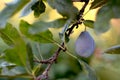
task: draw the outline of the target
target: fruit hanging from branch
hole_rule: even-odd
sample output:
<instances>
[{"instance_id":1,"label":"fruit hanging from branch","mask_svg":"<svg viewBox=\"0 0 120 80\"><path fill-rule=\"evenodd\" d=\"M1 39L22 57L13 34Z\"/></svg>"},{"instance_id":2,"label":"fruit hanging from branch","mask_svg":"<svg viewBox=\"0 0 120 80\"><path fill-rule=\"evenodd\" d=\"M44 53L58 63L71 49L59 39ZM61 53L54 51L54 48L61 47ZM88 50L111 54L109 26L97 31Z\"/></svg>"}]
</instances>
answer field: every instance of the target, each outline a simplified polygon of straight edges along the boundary
<instances>
[{"instance_id":1,"label":"fruit hanging from branch","mask_svg":"<svg viewBox=\"0 0 120 80\"><path fill-rule=\"evenodd\" d=\"M86 31L82 32L81 33L77 39L75 45L75 49L78 55L80 55L82 57L87 57L91 56L94 52L95 47L95 43L93 39L90 34Z\"/></svg>"}]
</instances>

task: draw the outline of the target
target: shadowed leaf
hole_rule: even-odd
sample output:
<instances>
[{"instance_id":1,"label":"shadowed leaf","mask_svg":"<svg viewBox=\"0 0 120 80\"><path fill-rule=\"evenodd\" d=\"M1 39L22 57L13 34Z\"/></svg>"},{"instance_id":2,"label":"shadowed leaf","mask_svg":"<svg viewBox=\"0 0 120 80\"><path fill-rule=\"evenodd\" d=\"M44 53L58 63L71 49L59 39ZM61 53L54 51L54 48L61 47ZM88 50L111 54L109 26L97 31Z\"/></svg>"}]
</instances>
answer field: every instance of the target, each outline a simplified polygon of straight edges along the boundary
<instances>
[{"instance_id":1,"label":"shadowed leaf","mask_svg":"<svg viewBox=\"0 0 120 80\"><path fill-rule=\"evenodd\" d=\"M80 66L81 64L85 72L87 71L87 73L89 80L98 80L97 77L97 76L94 70L86 63L79 59L78 62L79 60Z\"/></svg>"},{"instance_id":2,"label":"shadowed leaf","mask_svg":"<svg viewBox=\"0 0 120 80\"><path fill-rule=\"evenodd\" d=\"M33 4L31 8L34 12L34 16L36 17L40 17L38 16L43 13L44 11L45 13L45 9L46 7L42 0L37 1L34 5Z\"/></svg>"},{"instance_id":3,"label":"shadowed leaf","mask_svg":"<svg viewBox=\"0 0 120 80\"><path fill-rule=\"evenodd\" d=\"M9 77L7 76L17 76L18 77L19 76L20 78L21 75L26 73L25 69L22 67L18 66L11 69L6 68L8 67L4 67L1 72L1 75Z\"/></svg>"},{"instance_id":4,"label":"shadowed leaf","mask_svg":"<svg viewBox=\"0 0 120 80\"><path fill-rule=\"evenodd\" d=\"M97 17L95 22L94 27L97 33L102 33L107 31L110 27L110 20L113 16L112 10L111 10L109 6L105 6L101 8L98 12ZM107 11L107 12L106 13L106 11ZM103 18L103 16L104 16L104 17Z\"/></svg>"},{"instance_id":5,"label":"shadowed leaf","mask_svg":"<svg viewBox=\"0 0 120 80\"><path fill-rule=\"evenodd\" d=\"M120 1L119 0L113 1L115 0L110 0L110 2L101 8L100 9L97 14L96 20L94 26L95 29L97 33L103 33L107 31L108 29L109 31L110 25L110 20L113 18L120 18L120 14L119 16L120 10Z\"/></svg>"},{"instance_id":6,"label":"shadowed leaf","mask_svg":"<svg viewBox=\"0 0 120 80\"><path fill-rule=\"evenodd\" d=\"M27 65L30 70L32 70L34 65L32 64L34 64L33 57L32 48L30 42L28 42L26 46L27 52Z\"/></svg>"},{"instance_id":7,"label":"shadowed leaf","mask_svg":"<svg viewBox=\"0 0 120 80\"><path fill-rule=\"evenodd\" d=\"M120 54L120 45L116 45L118 46L114 46L109 48L104 51L104 53L113 54Z\"/></svg>"},{"instance_id":8,"label":"shadowed leaf","mask_svg":"<svg viewBox=\"0 0 120 80\"><path fill-rule=\"evenodd\" d=\"M108 0L94 0L94 1L91 6L90 9L94 9L102 6L107 3Z\"/></svg>"}]
</instances>

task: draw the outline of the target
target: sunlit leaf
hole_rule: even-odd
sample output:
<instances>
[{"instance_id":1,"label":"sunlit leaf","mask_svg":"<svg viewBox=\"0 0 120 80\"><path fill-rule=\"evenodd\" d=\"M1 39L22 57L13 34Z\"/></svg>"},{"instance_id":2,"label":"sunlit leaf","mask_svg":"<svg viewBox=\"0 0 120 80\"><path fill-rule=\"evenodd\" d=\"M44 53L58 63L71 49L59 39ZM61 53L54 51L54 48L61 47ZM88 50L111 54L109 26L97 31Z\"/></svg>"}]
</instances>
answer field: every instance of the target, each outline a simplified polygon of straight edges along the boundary
<instances>
[{"instance_id":1,"label":"sunlit leaf","mask_svg":"<svg viewBox=\"0 0 120 80\"><path fill-rule=\"evenodd\" d=\"M14 43L14 47L6 50L5 52L6 56L5 55L6 60L8 60L10 62L20 65L25 65L26 63L26 49L24 41L23 41L18 32L17 29L11 26L6 26L6 28L1 30L3 31L2 32L8 36L9 36L10 40L11 38Z\"/></svg>"},{"instance_id":2,"label":"sunlit leaf","mask_svg":"<svg viewBox=\"0 0 120 80\"><path fill-rule=\"evenodd\" d=\"M90 9L94 9L102 6L107 3L108 0L94 0L94 1L91 6Z\"/></svg>"},{"instance_id":3,"label":"sunlit leaf","mask_svg":"<svg viewBox=\"0 0 120 80\"><path fill-rule=\"evenodd\" d=\"M14 45L14 41L8 36L8 34L1 30L3 30L2 28L0 31L0 36L4 41L4 42L10 46L13 46ZM5 25L8 26L12 27L12 25L8 23Z\"/></svg>"},{"instance_id":4,"label":"sunlit leaf","mask_svg":"<svg viewBox=\"0 0 120 80\"><path fill-rule=\"evenodd\" d=\"M104 53L113 54L120 54L120 45L116 45L118 46L114 46L109 48L104 51Z\"/></svg>"},{"instance_id":5,"label":"sunlit leaf","mask_svg":"<svg viewBox=\"0 0 120 80\"><path fill-rule=\"evenodd\" d=\"M30 30L29 28L29 32L33 34L41 32L47 30L49 28L58 28L63 27L66 21L66 19L62 18L58 19L57 19L53 21L49 22L39 21L32 24Z\"/></svg>"},{"instance_id":6,"label":"sunlit leaf","mask_svg":"<svg viewBox=\"0 0 120 80\"><path fill-rule=\"evenodd\" d=\"M0 54L4 52L5 50L9 48L9 47L0 37Z\"/></svg>"},{"instance_id":7,"label":"sunlit leaf","mask_svg":"<svg viewBox=\"0 0 120 80\"><path fill-rule=\"evenodd\" d=\"M19 26L21 33L25 35L29 35L28 30L31 25L25 21L23 20L21 20Z\"/></svg>"},{"instance_id":8,"label":"sunlit leaf","mask_svg":"<svg viewBox=\"0 0 120 80\"><path fill-rule=\"evenodd\" d=\"M52 33L48 30L46 30L46 31L35 34L30 34L28 31L31 25L26 22L22 20L20 23L20 30L22 33L23 34L28 38L34 41L40 42L43 43L48 43L52 42L53 38L53 37Z\"/></svg>"},{"instance_id":9,"label":"sunlit leaf","mask_svg":"<svg viewBox=\"0 0 120 80\"><path fill-rule=\"evenodd\" d=\"M94 28L94 21L90 20L86 20L82 23L84 23L84 25L90 28Z\"/></svg>"},{"instance_id":10,"label":"sunlit leaf","mask_svg":"<svg viewBox=\"0 0 120 80\"><path fill-rule=\"evenodd\" d=\"M12 16L15 14L25 6L29 1L30 0L16 0L14 3L14 1L10 3L6 4L6 6L0 13L0 28L4 28L7 20Z\"/></svg>"},{"instance_id":11,"label":"sunlit leaf","mask_svg":"<svg viewBox=\"0 0 120 80\"><path fill-rule=\"evenodd\" d=\"M31 8L34 12L34 16L36 17L40 17L38 16L43 13L44 11L45 13L45 9L46 7L42 0L37 1L34 5L33 4Z\"/></svg>"},{"instance_id":12,"label":"sunlit leaf","mask_svg":"<svg viewBox=\"0 0 120 80\"><path fill-rule=\"evenodd\" d=\"M39 71L41 67L41 64L37 64L39 65L35 65L32 72L33 72L34 76L35 75L39 74Z\"/></svg>"}]
</instances>

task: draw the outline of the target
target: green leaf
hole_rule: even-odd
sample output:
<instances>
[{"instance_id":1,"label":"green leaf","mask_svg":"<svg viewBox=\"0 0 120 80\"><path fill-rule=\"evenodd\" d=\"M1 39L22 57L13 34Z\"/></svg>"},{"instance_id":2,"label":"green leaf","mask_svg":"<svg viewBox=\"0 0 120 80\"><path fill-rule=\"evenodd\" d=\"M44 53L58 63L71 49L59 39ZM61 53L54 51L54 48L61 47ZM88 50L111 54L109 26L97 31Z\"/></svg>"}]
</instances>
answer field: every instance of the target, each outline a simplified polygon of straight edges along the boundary
<instances>
[{"instance_id":1,"label":"green leaf","mask_svg":"<svg viewBox=\"0 0 120 80\"><path fill-rule=\"evenodd\" d=\"M20 23L20 27L19 25L20 30L22 33L23 34L28 38L34 41L36 41L42 43L51 43L53 41L53 37L52 33L48 30L46 30L46 31L35 34L30 34L28 31L31 25L26 22L22 20Z\"/></svg>"},{"instance_id":2,"label":"green leaf","mask_svg":"<svg viewBox=\"0 0 120 80\"><path fill-rule=\"evenodd\" d=\"M72 0L47 0L48 4L53 8L57 10L59 14L60 13L63 17L64 16L68 18L72 18L72 21L74 18L75 20L78 13L78 9L73 5Z\"/></svg>"},{"instance_id":3,"label":"green leaf","mask_svg":"<svg viewBox=\"0 0 120 80\"><path fill-rule=\"evenodd\" d=\"M90 28L94 28L94 21L90 20L85 20L83 23L84 25Z\"/></svg>"},{"instance_id":4,"label":"green leaf","mask_svg":"<svg viewBox=\"0 0 120 80\"><path fill-rule=\"evenodd\" d=\"M17 1L6 4L6 6L0 13L0 28L4 28L7 21L7 20L15 14L25 6L29 1L30 0L17 0Z\"/></svg>"},{"instance_id":5,"label":"green leaf","mask_svg":"<svg viewBox=\"0 0 120 80\"><path fill-rule=\"evenodd\" d=\"M0 39L0 54L4 52L5 50L9 48L9 47L2 39L1 37Z\"/></svg>"},{"instance_id":6,"label":"green leaf","mask_svg":"<svg viewBox=\"0 0 120 80\"><path fill-rule=\"evenodd\" d=\"M29 35L28 30L29 29L31 25L25 21L23 20L21 20L19 26L21 33L25 35Z\"/></svg>"},{"instance_id":7,"label":"green leaf","mask_svg":"<svg viewBox=\"0 0 120 80\"><path fill-rule=\"evenodd\" d=\"M9 63L3 60L4 61L0 61L0 68L7 67L7 68L12 67L10 68L17 66L15 64Z\"/></svg>"},{"instance_id":8,"label":"green leaf","mask_svg":"<svg viewBox=\"0 0 120 80\"><path fill-rule=\"evenodd\" d=\"M32 50L34 54L35 59L38 60L43 60L45 58L50 58L47 56L51 56L51 51L53 48L53 44L51 43L42 43L32 42L31 46L32 44ZM47 49L47 50L46 51L46 49Z\"/></svg>"},{"instance_id":9,"label":"green leaf","mask_svg":"<svg viewBox=\"0 0 120 80\"><path fill-rule=\"evenodd\" d=\"M68 40L70 40L68 35L65 33L65 41L66 43L70 41Z\"/></svg>"},{"instance_id":10,"label":"green leaf","mask_svg":"<svg viewBox=\"0 0 120 80\"><path fill-rule=\"evenodd\" d=\"M63 27L66 22L67 19L63 18L58 18L60 19L57 19L48 23L49 24L51 28L59 28Z\"/></svg>"},{"instance_id":11,"label":"green leaf","mask_svg":"<svg viewBox=\"0 0 120 80\"><path fill-rule=\"evenodd\" d=\"M4 41L4 42L10 46L13 46L14 45L14 41L8 36L8 34L3 31L2 32L2 28L0 31L0 35L1 37ZM7 22L6 26L12 27L12 25L8 23Z\"/></svg>"},{"instance_id":12,"label":"green leaf","mask_svg":"<svg viewBox=\"0 0 120 80\"><path fill-rule=\"evenodd\" d=\"M76 21L79 11L78 10L73 4L72 0L47 0L48 4L54 9L56 9L58 13L62 15L62 16L67 18L67 20L63 27L62 31L59 33L60 39L63 41L65 41L65 33L69 26Z\"/></svg>"},{"instance_id":13,"label":"green leaf","mask_svg":"<svg viewBox=\"0 0 120 80\"><path fill-rule=\"evenodd\" d=\"M98 11L96 20L94 26L95 29L97 33L102 33L107 31L110 27L110 20L113 16L113 11L112 13L111 7L110 7L106 5L106 6L103 7Z\"/></svg>"},{"instance_id":14,"label":"green leaf","mask_svg":"<svg viewBox=\"0 0 120 80\"><path fill-rule=\"evenodd\" d=\"M25 69L22 67L16 66L18 67L11 68L13 69L8 69L7 67L3 67L2 72L1 70L1 75L8 76L16 76L21 75L26 73Z\"/></svg>"},{"instance_id":15,"label":"green leaf","mask_svg":"<svg viewBox=\"0 0 120 80\"><path fill-rule=\"evenodd\" d=\"M109 48L104 51L104 53L113 54L120 54L120 45L116 45L118 46L114 46Z\"/></svg>"},{"instance_id":16,"label":"green leaf","mask_svg":"<svg viewBox=\"0 0 120 80\"><path fill-rule=\"evenodd\" d=\"M37 64L39 65L35 65L32 72L33 72L34 75L40 74L39 73L41 66L41 64Z\"/></svg>"},{"instance_id":17,"label":"green leaf","mask_svg":"<svg viewBox=\"0 0 120 80\"><path fill-rule=\"evenodd\" d=\"M52 33L48 30L45 31L38 34L32 35L34 36L29 36L29 38L35 41L42 43L49 43L53 42L53 37Z\"/></svg>"},{"instance_id":18,"label":"green leaf","mask_svg":"<svg viewBox=\"0 0 120 80\"><path fill-rule=\"evenodd\" d=\"M120 11L120 4L118 5L114 5L112 8L113 12L113 16L115 17L112 18L120 18L120 13L119 15Z\"/></svg>"},{"instance_id":19,"label":"green leaf","mask_svg":"<svg viewBox=\"0 0 120 80\"><path fill-rule=\"evenodd\" d=\"M90 9L94 9L100 7L104 5L109 1L107 0L94 0L94 1L91 6Z\"/></svg>"},{"instance_id":20,"label":"green leaf","mask_svg":"<svg viewBox=\"0 0 120 80\"><path fill-rule=\"evenodd\" d=\"M27 52L27 65L30 71L31 70L32 70L34 65L32 64L34 64L33 57L32 49L31 44L29 41L26 46Z\"/></svg>"},{"instance_id":21,"label":"green leaf","mask_svg":"<svg viewBox=\"0 0 120 80\"><path fill-rule=\"evenodd\" d=\"M66 21L66 19L62 18L58 19L57 19L53 21L49 22L39 21L32 24L29 30L29 32L33 34L41 32L47 30L49 28L58 28L63 27Z\"/></svg>"},{"instance_id":22,"label":"green leaf","mask_svg":"<svg viewBox=\"0 0 120 80\"><path fill-rule=\"evenodd\" d=\"M113 13L113 18L120 18L120 14L119 16L120 10L120 0L110 0L110 3L109 1L108 6L110 7L110 11L111 9Z\"/></svg>"},{"instance_id":23,"label":"green leaf","mask_svg":"<svg viewBox=\"0 0 120 80\"><path fill-rule=\"evenodd\" d=\"M95 72L88 64L83 61L79 59L78 62L79 60L80 66L81 64L85 72L87 72L88 78L89 76L89 80L97 80L97 76Z\"/></svg>"},{"instance_id":24,"label":"green leaf","mask_svg":"<svg viewBox=\"0 0 120 80\"><path fill-rule=\"evenodd\" d=\"M35 42L33 42L31 43L32 47L31 45L32 49L32 50L36 59L41 60L42 56L42 54L39 43ZM44 50L44 49L43 48L43 50ZM47 50L46 49L46 51L47 51Z\"/></svg>"},{"instance_id":25,"label":"green leaf","mask_svg":"<svg viewBox=\"0 0 120 80\"><path fill-rule=\"evenodd\" d=\"M120 10L120 1L119 0L113 1L115 0L110 0L109 3L108 3L99 10L97 14L96 20L94 25L96 32L101 33L106 32L110 27L110 20L113 18L120 18L120 14L119 16Z\"/></svg>"},{"instance_id":26,"label":"green leaf","mask_svg":"<svg viewBox=\"0 0 120 80\"><path fill-rule=\"evenodd\" d=\"M40 17L38 16L43 13L44 11L45 13L45 9L46 7L42 0L37 1L34 5L33 4L31 8L34 12L34 16L36 17Z\"/></svg>"},{"instance_id":27,"label":"green leaf","mask_svg":"<svg viewBox=\"0 0 120 80\"><path fill-rule=\"evenodd\" d=\"M22 10L20 16L21 17L27 16L31 11L32 13L32 8L31 10L32 5L33 5L38 1L36 0L31 0Z\"/></svg>"},{"instance_id":28,"label":"green leaf","mask_svg":"<svg viewBox=\"0 0 120 80\"><path fill-rule=\"evenodd\" d=\"M29 33L35 34L41 32L42 32L48 29L50 25L49 24L48 22L40 21L33 23L30 28L29 31Z\"/></svg>"},{"instance_id":29,"label":"green leaf","mask_svg":"<svg viewBox=\"0 0 120 80\"><path fill-rule=\"evenodd\" d=\"M5 52L6 56L5 57L7 61L8 59L8 61L16 64L19 65L23 66L24 65L25 67L26 61L26 48L25 43L20 36L16 28L15 28L11 26L6 26L6 28L1 30L2 32L3 33L7 35L11 40L12 38L13 44L14 42L14 47L6 50Z\"/></svg>"}]
</instances>

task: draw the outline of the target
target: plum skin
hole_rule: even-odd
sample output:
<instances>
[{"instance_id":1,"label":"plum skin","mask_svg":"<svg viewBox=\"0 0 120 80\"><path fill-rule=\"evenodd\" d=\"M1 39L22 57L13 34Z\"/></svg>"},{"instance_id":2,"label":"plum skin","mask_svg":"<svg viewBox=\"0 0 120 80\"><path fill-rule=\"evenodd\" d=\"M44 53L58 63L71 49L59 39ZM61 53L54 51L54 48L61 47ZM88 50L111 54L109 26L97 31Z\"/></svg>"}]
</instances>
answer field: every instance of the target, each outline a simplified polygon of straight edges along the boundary
<instances>
[{"instance_id":1,"label":"plum skin","mask_svg":"<svg viewBox=\"0 0 120 80\"><path fill-rule=\"evenodd\" d=\"M78 55L82 57L87 57L91 56L94 52L95 48L95 44L94 40L89 33L90 32L84 31L82 32L81 33L78 37L75 43L75 50Z\"/></svg>"}]
</instances>

